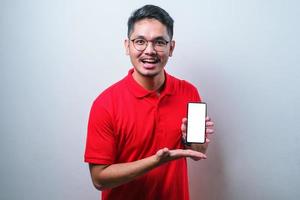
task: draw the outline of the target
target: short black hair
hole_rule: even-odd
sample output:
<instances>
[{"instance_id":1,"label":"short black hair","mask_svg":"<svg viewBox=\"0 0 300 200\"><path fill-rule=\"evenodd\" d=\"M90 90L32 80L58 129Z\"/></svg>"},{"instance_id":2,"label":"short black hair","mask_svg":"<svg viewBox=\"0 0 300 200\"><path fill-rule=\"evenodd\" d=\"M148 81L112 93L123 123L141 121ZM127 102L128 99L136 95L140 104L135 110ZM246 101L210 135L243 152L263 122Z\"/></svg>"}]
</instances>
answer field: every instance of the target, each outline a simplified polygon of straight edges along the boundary
<instances>
[{"instance_id":1,"label":"short black hair","mask_svg":"<svg viewBox=\"0 0 300 200\"><path fill-rule=\"evenodd\" d=\"M132 33L134 26L135 23L143 19L155 19L157 20L166 26L168 34L169 34L171 40L173 36L173 27L174 21L168 13L163 9L157 6L153 5L146 5L134 11L129 18L128 21L127 26L128 24L128 30L127 35L129 39L131 33Z\"/></svg>"}]
</instances>

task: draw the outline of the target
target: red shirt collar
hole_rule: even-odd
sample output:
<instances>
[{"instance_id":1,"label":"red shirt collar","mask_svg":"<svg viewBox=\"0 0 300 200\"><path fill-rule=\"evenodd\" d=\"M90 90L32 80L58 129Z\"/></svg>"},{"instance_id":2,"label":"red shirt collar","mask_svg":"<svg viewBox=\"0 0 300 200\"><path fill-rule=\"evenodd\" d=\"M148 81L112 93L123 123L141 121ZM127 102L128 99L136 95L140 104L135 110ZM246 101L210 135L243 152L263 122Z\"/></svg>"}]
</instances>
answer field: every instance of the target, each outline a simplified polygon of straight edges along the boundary
<instances>
[{"instance_id":1,"label":"red shirt collar","mask_svg":"<svg viewBox=\"0 0 300 200\"><path fill-rule=\"evenodd\" d=\"M132 74L134 71L133 67L132 69L129 70L128 74L125 79L127 79L126 80L128 87L130 90L136 97L141 98L145 97L152 94L156 92L157 91L151 91L144 88L136 82L133 78ZM170 75L164 70L165 76L165 84L163 89L161 93L161 95L172 95L173 93L173 77Z\"/></svg>"}]
</instances>

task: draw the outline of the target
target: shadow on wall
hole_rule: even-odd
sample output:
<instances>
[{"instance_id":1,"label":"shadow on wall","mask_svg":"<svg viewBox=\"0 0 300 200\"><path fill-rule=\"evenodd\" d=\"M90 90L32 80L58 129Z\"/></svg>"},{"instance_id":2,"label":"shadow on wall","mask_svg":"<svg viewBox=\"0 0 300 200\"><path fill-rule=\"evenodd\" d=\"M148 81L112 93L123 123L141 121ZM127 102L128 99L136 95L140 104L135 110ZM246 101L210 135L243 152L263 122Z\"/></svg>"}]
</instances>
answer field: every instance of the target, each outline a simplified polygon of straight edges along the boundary
<instances>
[{"instance_id":1,"label":"shadow on wall","mask_svg":"<svg viewBox=\"0 0 300 200\"><path fill-rule=\"evenodd\" d=\"M228 80L222 76L222 72L218 68L218 66L198 66L192 65L193 68L187 68L189 76L185 78L193 83L198 88L204 102L208 103L208 116L210 116L215 123L215 133L210 137L211 141L207 153L208 158L205 160L196 161L190 160L188 162L190 189L190 194L191 200L206 199L204 200L227 199L231 199L228 195L229 185L226 180L227 180L224 146L224 142L230 142L226 140L225 135L230 135L229 130L230 130L231 118L223 119L224 113L230 113L231 107L228 101L224 97L228 96L231 88L224 88Z\"/></svg>"}]
</instances>

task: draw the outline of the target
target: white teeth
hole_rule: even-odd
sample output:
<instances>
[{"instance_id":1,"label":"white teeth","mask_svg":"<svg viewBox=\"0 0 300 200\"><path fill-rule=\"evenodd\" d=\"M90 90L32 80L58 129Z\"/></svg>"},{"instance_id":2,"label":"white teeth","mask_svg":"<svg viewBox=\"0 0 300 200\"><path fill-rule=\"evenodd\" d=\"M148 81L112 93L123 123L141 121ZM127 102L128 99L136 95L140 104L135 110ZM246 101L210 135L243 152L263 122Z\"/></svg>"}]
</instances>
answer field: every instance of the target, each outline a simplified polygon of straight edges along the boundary
<instances>
[{"instance_id":1,"label":"white teeth","mask_svg":"<svg viewBox=\"0 0 300 200\"><path fill-rule=\"evenodd\" d=\"M155 59L143 59L142 62L145 62L154 63L158 61Z\"/></svg>"},{"instance_id":2,"label":"white teeth","mask_svg":"<svg viewBox=\"0 0 300 200\"><path fill-rule=\"evenodd\" d=\"M155 62L143 61L143 63L149 63L153 64L157 62Z\"/></svg>"}]
</instances>

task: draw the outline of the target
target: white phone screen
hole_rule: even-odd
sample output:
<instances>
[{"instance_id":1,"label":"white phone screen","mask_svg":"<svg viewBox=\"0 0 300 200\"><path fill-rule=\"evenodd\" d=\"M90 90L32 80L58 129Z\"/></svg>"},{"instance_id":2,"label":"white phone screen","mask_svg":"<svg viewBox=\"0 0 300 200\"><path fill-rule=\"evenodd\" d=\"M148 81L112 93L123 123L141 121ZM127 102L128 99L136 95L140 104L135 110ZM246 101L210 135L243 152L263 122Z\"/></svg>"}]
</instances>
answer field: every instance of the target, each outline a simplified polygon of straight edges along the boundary
<instances>
[{"instance_id":1,"label":"white phone screen","mask_svg":"<svg viewBox=\"0 0 300 200\"><path fill-rule=\"evenodd\" d=\"M187 137L186 141L189 143L205 143L205 133L206 125L205 127L206 109L206 104L204 103L188 103L188 110L187 133Z\"/></svg>"}]
</instances>

